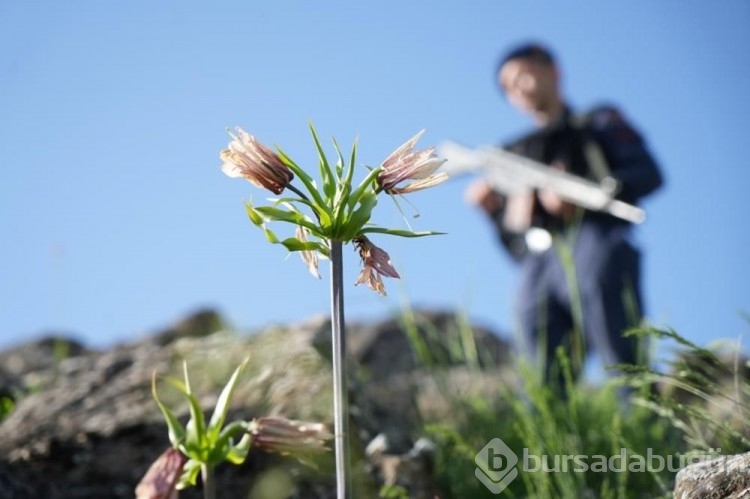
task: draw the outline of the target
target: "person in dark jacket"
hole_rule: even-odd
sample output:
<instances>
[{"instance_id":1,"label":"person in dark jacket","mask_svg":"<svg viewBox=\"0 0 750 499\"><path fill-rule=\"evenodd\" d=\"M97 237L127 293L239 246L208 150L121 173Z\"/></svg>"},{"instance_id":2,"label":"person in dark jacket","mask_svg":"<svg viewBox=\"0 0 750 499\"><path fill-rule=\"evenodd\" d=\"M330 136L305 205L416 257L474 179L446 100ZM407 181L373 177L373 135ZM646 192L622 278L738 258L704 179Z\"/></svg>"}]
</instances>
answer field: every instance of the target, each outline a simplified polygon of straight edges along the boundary
<instances>
[{"instance_id":1,"label":"person in dark jacket","mask_svg":"<svg viewBox=\"0 0 750 499\"><path fill-rule=\"evenodd\" d=\"M570 362L570 370L574 379L580 374L587 347L593 347L604 364L635 364L640 362L637 339L623 335L624 331L641 323L644 312L640 281L641 269L640 251L631 242L632 225L605 213L585 210L567 202L553 191L541 190L504 196L480 180L467 188L466 198L484 210L495 225L503 245L521 268L521 282L518 297L518 317L527 352L543 360L546 379L554 388L564 391L564 375L557 362L557 349L563 346ZM535 130L504 146L509 150L584 178L604 183L616 191L616 198L634 205L663 184L662 176L641 135L615 106L600 106L580 115L573 112L561 95L559 69L551 52L542 45L532 43L517 47L502 58L497 71L498 84L510 104L533 119L536 125Z\"/></svg>"}]
</instances>

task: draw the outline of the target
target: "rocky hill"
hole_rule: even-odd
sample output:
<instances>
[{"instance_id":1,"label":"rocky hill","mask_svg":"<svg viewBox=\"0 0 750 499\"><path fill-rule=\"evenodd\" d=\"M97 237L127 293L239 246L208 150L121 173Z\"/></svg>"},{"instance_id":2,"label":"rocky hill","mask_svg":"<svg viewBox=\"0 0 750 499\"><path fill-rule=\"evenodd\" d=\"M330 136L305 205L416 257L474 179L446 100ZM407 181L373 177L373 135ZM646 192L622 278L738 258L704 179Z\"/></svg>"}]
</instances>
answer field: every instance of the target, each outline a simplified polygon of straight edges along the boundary
<instances>
[{"instance_id":1,"label":"rocky hill","mask_svg":"<svg viewBox=\"0 0 750 499\"><path fill-rule=\"evenodd\" d=\"M101 352L66 338L54 337L21 345L0 354L0 397L13 406L0 425L0 499L41 498L50 499L133 498L134 488L154 459L169 446L165 424L151 394L151 377L179 376L186 361L195 393L201 394L203 410L210 411L230 373L246 356L251 359L237 388L230 414L233 419L273 415L332 424L332 398L330 364L330 324L326 317L313 318L300 324L274 326L244 334L226 331L220 316L212 310L200 311L164 331ZM410 497L433 497L438 492L431 477L431 446L418 438L421 421L454 417L448 392L492 392L499 378L508 376L509 346L492 331L466 324L450 312L416 312L411 322L397 317L374 324L347 324L353 440L358 497L375 497L384 484L404 486ZM332 452L317 461L315 468L284 456L253 452L242 466L221 465L217 469L218 497L299 498L333 497ZM184 421L188 410L181 398L162 382L163 399ZM183 498L201 498L200 490L193 488L180 493Z\"/></svg>"}]
</instances>

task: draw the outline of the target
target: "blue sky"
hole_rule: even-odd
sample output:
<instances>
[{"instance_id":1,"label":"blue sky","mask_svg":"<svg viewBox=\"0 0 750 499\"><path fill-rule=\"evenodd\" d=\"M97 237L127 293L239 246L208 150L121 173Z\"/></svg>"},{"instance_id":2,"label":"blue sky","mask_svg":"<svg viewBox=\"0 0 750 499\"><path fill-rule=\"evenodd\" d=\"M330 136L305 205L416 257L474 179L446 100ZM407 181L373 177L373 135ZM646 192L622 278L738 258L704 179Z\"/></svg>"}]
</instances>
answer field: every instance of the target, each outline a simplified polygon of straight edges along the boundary
<instances>
[{"instance_id":1,"label":"blue sky","mask_svg":"<svg viewBox=\"0 0 750 499\"><path fill-rule=\"evenodd\" d=\"M53 330L73 333L91 345L104 346L141 337L204 305L220 308L238 329L247 330L271 324L302 321L329 310L327 265L321 282L310 277L297 257L267 243L246 218L242 200L266 198L266 193L220 173L218 153L229 141L225 128L240 125L264 142L282 146L299 164L317 165L307 125L311 119L326 144L334 137L347 148L359 137L359 164L375 165L419 129L427 128L421 146L450 139L474 146L512 138L532 125L504 102L493 83L497 55L520 40L538 39L553 46L563 67L563 84L570 103L580 111L604 101L618 104L646 137L667 178L667 187L644 204L649 218L636 235L646 253L644 282L650 320L702 344L749 333L750 281L747 193L750 183L747 117L750 113L750 3L744 1L522 2L381 2L373 5L320 1L129 2L1 0L0 15L0 346ZM381 237L373 241L388 251L404 279L387 281L388 298L352 285L360 266L353 249L345 249L346 314L349 319L374 319L397 311L404 304L465 310L472 319L505 334L513 330L512 303L518 274L500 249L487 222L461 198L469 179L462 178L410 197L420 212L414 229L445 231L447 235L416 240ZM373 217L378 224L402 228L405 224L392 204L382 199Z\"/></svg>"}]
</instances>

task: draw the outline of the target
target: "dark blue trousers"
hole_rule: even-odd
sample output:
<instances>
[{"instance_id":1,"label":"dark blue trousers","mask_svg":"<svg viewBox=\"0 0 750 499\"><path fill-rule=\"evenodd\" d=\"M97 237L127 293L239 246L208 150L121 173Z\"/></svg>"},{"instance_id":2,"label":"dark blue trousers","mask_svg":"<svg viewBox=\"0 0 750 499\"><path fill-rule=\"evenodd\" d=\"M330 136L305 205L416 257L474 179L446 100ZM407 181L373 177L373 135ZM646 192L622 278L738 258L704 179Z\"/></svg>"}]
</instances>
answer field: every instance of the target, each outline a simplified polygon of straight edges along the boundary
<instances>
[{"instance_id":1,"label":"dark blue trousers","mask_svg":"<svg viewBox=\"0 0 750 499\"><path fill-rule=\"evenodd\" d=\"M544 252L526 254L521 263L521 283L518 299L518 314L527 352L544 363L544 375L549 383L558 384L563 382L555 352L561 345L572 362L571 373L575 379L580 373L587 348L594 348L604 365L625 363L634 365L638 360L638 339L623 337L623 331L640 324L643 312L640 284L640 252L628 241L629 227L600 220L585 219L568 234L557 237L552 247Z\"/></svg>"}]
</instances>

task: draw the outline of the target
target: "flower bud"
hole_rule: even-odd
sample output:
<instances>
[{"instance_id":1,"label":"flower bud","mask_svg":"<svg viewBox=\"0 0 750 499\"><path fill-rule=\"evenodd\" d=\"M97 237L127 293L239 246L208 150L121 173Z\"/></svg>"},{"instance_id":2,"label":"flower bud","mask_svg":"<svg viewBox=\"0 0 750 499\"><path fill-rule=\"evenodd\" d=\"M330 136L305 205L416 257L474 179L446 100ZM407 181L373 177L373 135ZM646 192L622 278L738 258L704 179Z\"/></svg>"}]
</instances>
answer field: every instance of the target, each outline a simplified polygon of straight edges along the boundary
<instances>
[{"instance_id":1,"label":"flower bud","mask_svg":"<svg viewBox=\"0 0 750 499\"><path fill-rule=\"evenodd\" d=\"M393 278L400 278L400 276L391 263L390 256L385 251L371 243L366 236L360 236L353 241L359 253L363 263L363 269L355 282L355 286L366 282L370 289L373 289L381 295L386 295L385 287L381 275Z\"/></svg>"},{"instance_id":2,"label":"flower bud","mask_svg":"<svg viewBox=\"0 0 750 499\"><path fill-rule=\"evenodd\" d=\"M291 420L279 417L262 417L252 421L249 426L249 431L253 438L252 445L258 449L285 454L308 454L312 452L318 452L327 450L326 443L332 436L323 423L316 423Z\"/></svg>"},{"instance_id":3,"label":"flower bud","mask_svg":"<svg viewBox=\"0 0 750 499\"><path fill-rule=\"evenodd\" d=\"M135 490L136 499L176 499L178 494L176 487L181 475L187 459L179 450L171 447L159 456L159 457L150 467L137 486Z\"/></svg>"},{"instance_id":4,"label":"flower bud","mask_svg":"<svg viewBox=\"0 0 750 499\"><path fill-rule=\"evenodd\" d=\"M281 194L294 177L294 175L278 155L266 146L258 142L256 138L238 127L238 136L231 134L234 140L229 143L228 148L221 151L220 156L223 162L221 169L227 175L231 177L240 177L245 179L257 186L271 191L275 194Z\"/></svg>"},{"instance_id":5,"label":"flower bud","mask_svg":"<svg viewBox=\"0 0 750 499\"><path fill-rule=\"evenodd\" d=\"M414 151L414 146L425 131L422 130L393 152L381 165L382 170L377 179L380 189L390 194L404 194L431 187L448 179L447 173L434 173L446 160L436 157L434 146L418 151ZM406 180L416 180L416 182L401 187L397 185Z\"/></svg>"}]
</instances>

